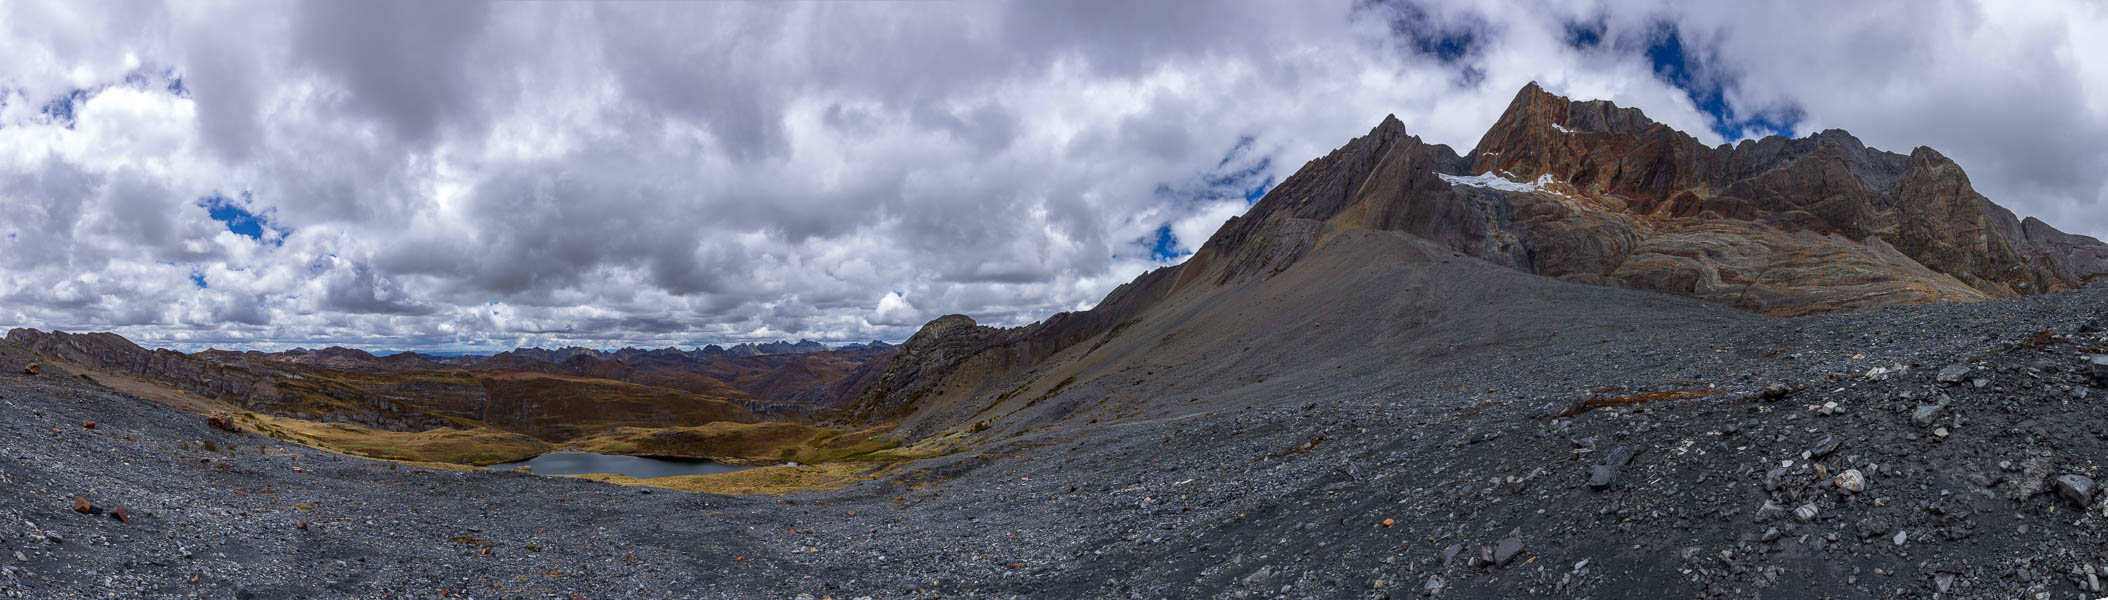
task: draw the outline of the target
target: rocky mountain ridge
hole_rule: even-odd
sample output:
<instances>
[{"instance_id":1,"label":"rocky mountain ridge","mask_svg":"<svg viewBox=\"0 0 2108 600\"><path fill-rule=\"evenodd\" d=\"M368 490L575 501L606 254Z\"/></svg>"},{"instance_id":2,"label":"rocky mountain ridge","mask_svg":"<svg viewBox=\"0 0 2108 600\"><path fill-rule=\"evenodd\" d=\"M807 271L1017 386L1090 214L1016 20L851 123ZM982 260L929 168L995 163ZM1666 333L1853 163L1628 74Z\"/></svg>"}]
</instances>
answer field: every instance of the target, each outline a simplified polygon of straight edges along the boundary
<instances>
[{"instance_id":1,"label":"rocky mountain ridge","mask_svg":"<svg viewBox=\"0 0 2108 600\"><path fill-rule=\"evenodd\" d=\"M1902 155L1869 148L1846 132L1831 130L1800 139L1773 137L1711 148L1630 108L1551 95L1533 83L1525 87L1473 150L1464 154L1410 135L1395 117L1298 170L1239 217L1230 219L1183 264L1154 270L1113 291L1096 307L1013 329L983 328L961 314L934 320L901 346L900 355L847 413L858 422L913 420L934 406L998 403L1015 394L1060 393L1048 378L1049 359L1091 340L1101 346L1162 307L1261 284L1353 231L1397 232L1512 270L1583 284L1630 288L1690 296L1768 315L1788 316L1927 303L1969 302L2074 289L2108 272L2108 246L2090 237L2063 233L2035 219L2021 220L1973 190L1959 166L1927 147ZM939 423L898 433L909 440L957 424ZM1262 320L1301 316L1287 313L1250 316Z\"/></svg>"}]
</instances>

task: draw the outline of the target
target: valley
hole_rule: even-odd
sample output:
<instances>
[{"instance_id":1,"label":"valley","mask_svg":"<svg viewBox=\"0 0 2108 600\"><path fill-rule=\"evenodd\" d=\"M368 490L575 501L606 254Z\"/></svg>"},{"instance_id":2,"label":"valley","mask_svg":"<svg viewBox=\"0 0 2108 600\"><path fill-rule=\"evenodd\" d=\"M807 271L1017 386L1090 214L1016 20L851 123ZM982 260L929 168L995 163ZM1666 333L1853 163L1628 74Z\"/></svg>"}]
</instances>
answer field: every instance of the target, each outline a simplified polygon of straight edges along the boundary
<instances>
[{"instance_id":1,"label":"valley","mask_svg":"<svg viewBox=\"0 0 2108 600\"><path fill-rule=\"evenodd\" d=\"M939 598L1516 598L2078 597L2108 592L2108 404L2108 245L2017 217L1974 191L1957 165L1927 147L1903 155L1868 148L1843 131L1709 147L1630 108L1554 96L1531 83L1470 152L1424 143L1394 117L1299 170L1222 227L1186 261L1142 274L1089 308L1006 329L954 314L932 320L898 346L834 349L808 342L658 350L521 349L486 357L379 356L344 348L279 353L147 350L116 335L12 330L0 346L0 537L14 558L0 579L10 597ZM739 471L643 478L603 474L549 476L490 468L556 451L714 461Z\"/></svg>"}]
</instances>

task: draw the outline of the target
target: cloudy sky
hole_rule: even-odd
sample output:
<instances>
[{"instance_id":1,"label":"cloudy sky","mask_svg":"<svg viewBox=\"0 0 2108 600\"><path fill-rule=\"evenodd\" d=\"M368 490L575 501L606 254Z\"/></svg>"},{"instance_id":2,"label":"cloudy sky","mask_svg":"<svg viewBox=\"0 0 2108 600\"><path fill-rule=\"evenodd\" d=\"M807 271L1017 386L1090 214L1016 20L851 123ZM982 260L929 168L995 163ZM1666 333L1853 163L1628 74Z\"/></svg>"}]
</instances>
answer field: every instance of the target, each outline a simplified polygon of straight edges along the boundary
<instances>
[{"instance_id":1,"label":"cloudy sky","mask_svg":"<svg viewBox=\"0 0 2108 600\"><path fill-rule=\"evenodd\" d=\"M774 339L901 340L930 317L955 312L1010 326L1085 307L1144 270L1176 262L1273 183L1395 112L1419 136L1467 151L1523 84L1637 107L1710 143L1841 127L1886 150L1931 145L1959 161L1992 199L2075 232L2108 237L2108 12L2099 2L1740 2L1693 10L1678 2L1362 2L564 3L362 2L0 2L0 248L0 326L116 331L149 346L274 348L335 343L381 349L494 349L518 345L659 346Z\"/></svg>"}]
</instances>

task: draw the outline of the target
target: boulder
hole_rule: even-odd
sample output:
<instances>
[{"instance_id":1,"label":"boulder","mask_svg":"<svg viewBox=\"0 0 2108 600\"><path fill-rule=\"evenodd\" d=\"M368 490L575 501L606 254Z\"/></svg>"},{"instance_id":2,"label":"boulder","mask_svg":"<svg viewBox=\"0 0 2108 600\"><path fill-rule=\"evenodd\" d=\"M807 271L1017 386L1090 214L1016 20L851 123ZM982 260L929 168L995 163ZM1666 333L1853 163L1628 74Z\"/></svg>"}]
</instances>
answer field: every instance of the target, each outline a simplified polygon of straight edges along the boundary
<instances>
[{"instance_id":1,"label":"boulder","mask_svg":"<svg viewBox=\"0 0 2108 600\"><path fill-rule=\"evenodd\" d=\"M77 495L74 499L74 505L73 510L78 513L85 514L90 514L93 509L92 504L83 497Z\"/></svg>"},{"instance_id":2,"label":"boulder","mask_svg":"<svg viewBox=\"0 0 2108 600\"><path fill-rule=\"evenodd\" d=\"M220 412L216 411L208 415L207 423L211 427L225 431L238 433L240 430L235 424L230 415L224 412Z\"/></svg>"},{"instance_id":3,"label":"boulder","mask_svg":"<svg viewBox=\"0 0 2108 600\"><path fill-rule=\"evenodd\" d=\"M33 376L40 374L41 370L40 364L35 362L30 362L24 369L25 374Z\"/></svg>"},{"instance_id":4,"label":"boulder","mask_svg":"<svg viewBox=\"0 0 2108 600\"><path fill-rule=\"evenodd\" d=\"M2090 355L2090 360L2092 376L2096 379L2103 380L2108 380L2108 355L2100 354Z\"/></svg>"}]
</instances>

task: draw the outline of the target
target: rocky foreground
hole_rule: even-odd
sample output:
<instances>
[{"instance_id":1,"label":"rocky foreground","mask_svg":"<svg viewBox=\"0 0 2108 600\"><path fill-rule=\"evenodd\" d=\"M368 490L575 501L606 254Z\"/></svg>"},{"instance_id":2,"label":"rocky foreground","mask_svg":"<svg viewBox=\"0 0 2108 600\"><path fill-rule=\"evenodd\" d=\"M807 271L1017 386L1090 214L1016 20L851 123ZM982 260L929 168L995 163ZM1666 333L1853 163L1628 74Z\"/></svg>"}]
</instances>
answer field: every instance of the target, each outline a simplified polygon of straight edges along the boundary
<instances>
[{"instance_id":1,"label":"rocky foreground","mask_svg":"<svg viewBox=\"0 0 2108 600\"><path fill-rule=\"evenodd\" d=\"M777 498L698 495L507 472L451 471L334 455L210 427L203 416L124 396L54 369L26 376L26 353L0 350L0 591L8 598L690 598L821 597L1686 598L2097 598L2108 589L2108 471L2108 377L2088 357L2108 350L2108 289L2093 289L2000 301L1785 319L1750 316L1703 327L1674 322L1598 336L1484 342L1396 373L1312 373L1285 392L1232 392L1125 419L1027 431L846 489Z\"/></svg>"}]
</instances>

